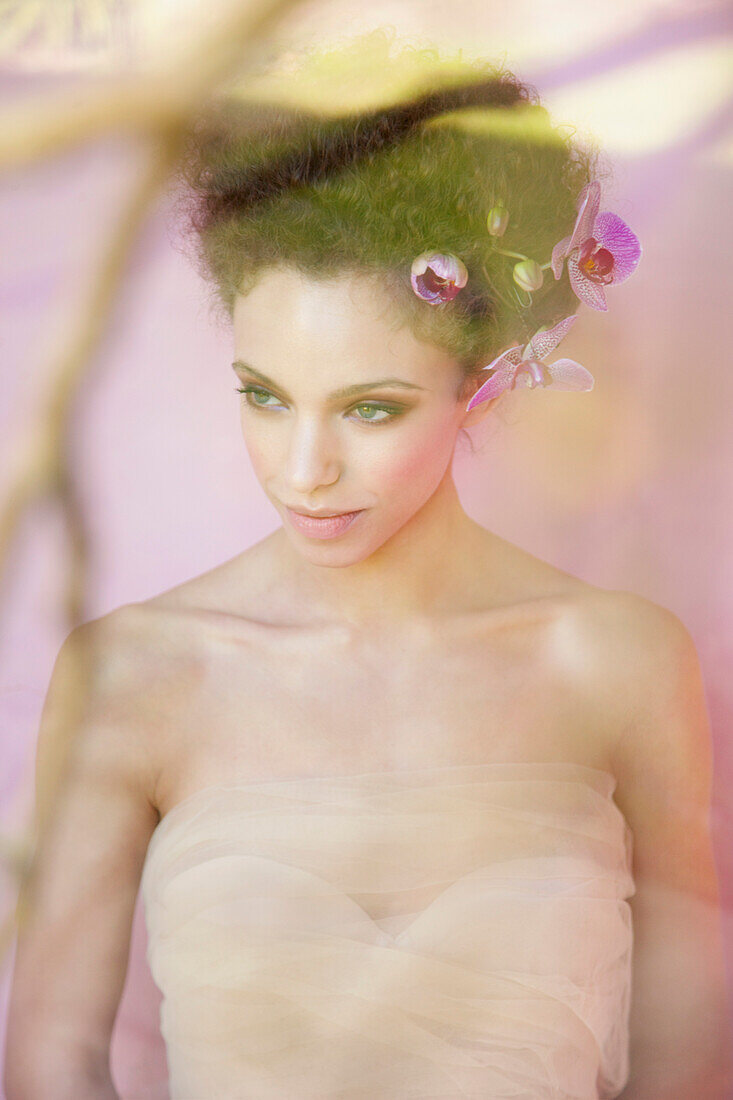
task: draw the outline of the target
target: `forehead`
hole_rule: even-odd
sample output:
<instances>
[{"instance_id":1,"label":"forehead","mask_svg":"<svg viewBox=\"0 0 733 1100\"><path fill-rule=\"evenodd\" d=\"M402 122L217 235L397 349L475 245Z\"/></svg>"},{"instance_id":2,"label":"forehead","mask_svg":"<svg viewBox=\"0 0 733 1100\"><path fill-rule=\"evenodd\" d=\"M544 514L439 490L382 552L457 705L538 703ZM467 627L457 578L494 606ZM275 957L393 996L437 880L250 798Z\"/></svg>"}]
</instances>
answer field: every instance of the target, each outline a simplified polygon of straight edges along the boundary
<instances>
[{"instance_id":1,"label":"forehead","mask_svg":"<svg viewBox=\"0 0 733 1100\"><path fill-rule=\"evenodd\" d=\"M426 386L452 380L456 369L447 352L417 339L399 316L384 289L373 279L350 273L327 279L311 277L289 268L267 269L251 291L234 299L233 322L235 355L273 378L294 385L301 374L313 384L321 375L329 381L362 382L389 372Z\"/></svg>"}]
</instances>

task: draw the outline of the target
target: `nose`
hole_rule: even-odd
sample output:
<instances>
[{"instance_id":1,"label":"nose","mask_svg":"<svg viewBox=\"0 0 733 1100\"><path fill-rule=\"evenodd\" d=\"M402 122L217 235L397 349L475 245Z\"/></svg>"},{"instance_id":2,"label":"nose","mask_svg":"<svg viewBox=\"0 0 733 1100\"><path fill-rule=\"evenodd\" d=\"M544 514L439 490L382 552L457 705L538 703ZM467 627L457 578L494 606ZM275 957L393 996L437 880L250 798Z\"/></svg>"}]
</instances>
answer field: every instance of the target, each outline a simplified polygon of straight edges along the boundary
<instances>
[{"instance_id":1,"label":"nose","mask_svg":"<svg viewBox=\"0 0 733 1100\"><path fill-rule=\"evenodd\" d=\"M331 432L314 418L302 418L294 427L289 447L286 475L288 483L295 494L306 495L313 492L320 486L333 484L340 476L341 462L337 453L337 445Z\"/></svg>"}]
</instances>

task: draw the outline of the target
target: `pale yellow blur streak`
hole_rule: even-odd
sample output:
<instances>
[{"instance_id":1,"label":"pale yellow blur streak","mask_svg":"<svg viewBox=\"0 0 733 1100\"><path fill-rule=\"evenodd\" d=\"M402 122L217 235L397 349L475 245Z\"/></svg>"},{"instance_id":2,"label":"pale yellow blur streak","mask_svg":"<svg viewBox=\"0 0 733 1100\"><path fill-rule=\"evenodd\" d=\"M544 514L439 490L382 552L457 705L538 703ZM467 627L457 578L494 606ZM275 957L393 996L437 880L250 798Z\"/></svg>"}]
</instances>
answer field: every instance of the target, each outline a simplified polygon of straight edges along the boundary
<instances>
[{"instance_id":1,"label":"pale yellow blur streak","mask_svg":"<svg viewBox=\"0 0 733 1100\"><path fill-rule=\"evenodd\" d=\"M544 98L555 119L572 119L574 126L593 134L605 148L617 155L647 157L682 144L729 100L733 89L733 38L697 44L687 44L623 66L548 93Z\"/></svg>"},{"instance_id":2,"label":"pale yellow blur streak","mask_svg":"<svg viewBox=\"0 0 733 1100\"><path fill-rule=\"evenodd\" d=\"M198 33L192 32L187 46L150 72L119 77L102 87L96 85L80 92L79 87L62 94L57 89L8 108L0 113L0 170L18 167L61 152L109 133L131 132L137 135L157 137L166 132L180 132L186 121L212 90L234 70L245 72L256 44L299 0L230 0L218 19L206 18Z\"/></svg>"}]
</instances>

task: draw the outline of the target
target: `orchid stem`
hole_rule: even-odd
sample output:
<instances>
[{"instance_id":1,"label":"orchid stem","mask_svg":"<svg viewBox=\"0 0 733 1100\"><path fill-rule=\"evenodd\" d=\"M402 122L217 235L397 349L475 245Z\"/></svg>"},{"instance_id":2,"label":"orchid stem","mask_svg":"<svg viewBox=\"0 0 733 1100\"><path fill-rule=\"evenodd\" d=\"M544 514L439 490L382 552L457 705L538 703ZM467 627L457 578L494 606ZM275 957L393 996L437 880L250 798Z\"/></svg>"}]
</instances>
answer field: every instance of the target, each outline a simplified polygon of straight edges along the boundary
<instances>
[{"instance_id":1,"label":"orchid stem","mask_svg":"<svg viewBox=\"0 0 733 1100\"><path fill-rule=\"evenodd\" d=\"M514 303L506 296L500 290L493 282L486 269L485 265L482 265L482 271L493 291L510 309L514 309Z\"/></svg>"},{"instance_id":2,"label":"orchid stem","mask_svg":"<svg viewBox=\"0 0 733 1100\"><path fill-rule=\"evenodd\" d=\"M528 260L529 257L515 252L501 249L494 245L494 250L504 255L510 257L516 258L520 260Z\"/></svg>"}]
</instances>

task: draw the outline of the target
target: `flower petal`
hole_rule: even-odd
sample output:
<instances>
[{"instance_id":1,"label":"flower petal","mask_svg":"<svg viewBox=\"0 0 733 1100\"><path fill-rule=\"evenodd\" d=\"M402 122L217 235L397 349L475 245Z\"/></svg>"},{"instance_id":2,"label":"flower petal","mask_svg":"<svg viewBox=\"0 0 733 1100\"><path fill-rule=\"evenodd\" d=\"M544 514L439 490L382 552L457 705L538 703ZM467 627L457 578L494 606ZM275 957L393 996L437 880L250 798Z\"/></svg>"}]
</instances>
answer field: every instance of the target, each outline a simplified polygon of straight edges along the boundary
<instances>
[{"instance_id":1,"label":"flower petal","mask_svg":"<svg viewBox=\"0 0 733 1100\"><path fill-rule=\"evenodd\" d=\"M521 349L521 345L515 345L498 355L492 362L482 369L484 370L503 369L505 363L514 366L519 365L523 358Z\"/></svg>"},{"instance_id":2,"label":"flower petal","mask_svg":"<svg viewBox=\"0 0 733 1100\"><path fill-rule=\"evenodd\" d=\"M601 246L606 248L613 254L614 262L612 283L617 284L622 282L632 274L638 265L642 252L639 240L630 228L617 214L605 212L598 215L595 222L594 235Z\"/></svg>"},{"instance_id":3,"label":"flower petal","mask_svg":"<svg viewBox=\"0 0 733 1100\"><path fill-rule=\"evenodd\" d=\"M468 270L460 258L453 254L434 254L429 266L433 269L440 278L445 279L452 283L459 289L465 286L468 278Z\"/></svg>"},{"instance_id":4,"label":"flower petal","mask_svg":"<svg viewBox=\"0 0 733 1100\"><path fill-rule=\"evenodd\" d=\"M489 378L478 388L466 407L467 412L486 401L490 401L492 397L497 397L512 385L516 368L510 363L506 363Z\"/></svg>"},{"instance_id":5,"label":"flower petal","mask_svg":"<svg viewBox=\"0 0 733 1100\"><path fill-rule=\"evenodd\" d=\"M453 254L443 254L436 252L423 252L413 260L411 267L411 284L416 295L431 304L437 304L452 300L466 283L468 278L468 272L461 259Z\"/></svg>"},{"instance_id":6,"label":"flower petal","mask_svg":"<svg viewBox=\"0 0 733 1100\"><path fill-rule=\"evenodd\" d=\"M437 252L424 252L413 260L410 274L417 275L424 274L429 266L433 270L438 278L454 283L460 288L466 285L468 274L467 270L460 258L450 253L444 254Z\"/></svg>"},{"instance_id":7,"label":"flower petal","mask_svg":"<svg viewBox=\"0 0 733 1100\"><path fill-rule=\"evenodd\" d=\"M567 260L568 272L572 288L579 299L595 309L604 311L608 309L602 284L590 280L581 272L576 258L571 256Z\"/></svg>"},{"instance_id":8,"label":"flower petal","mask_svg":"<svg viewBox=\"0 0 733 1100\"><path fill-rule=\"evenodd\" d=\"M515 356L509 359L511 351L500 356L494 362L499 364L492 375L472 396L466 408L468 412L474 407L498 395L511 385L518 365L514 360ZM512 349L514 353L520 349ZM491 368L486 366L486 370Z\"/></svg>"},{"instance_id":9,"label":"flower petal","mask_svg":"<svg viewBox=\"0 0 733 1100\"><path fill-rule=\"evenodd\" d=\"M572 359L564 358L547 365L552 379L548 388L563 390L586 391L593 389L594 383L593 377L587 369Z\"/></svg>"},{"instance_id":10,"label":"flower petal","mask_svg":"<svg viewBox=\"0 0 733 1100\"><path fill-rule=\"evenodd\" d=\"M561 277L563 264L572 237L568 235L554 246L551 258L551 267L556 281Z\"/></svg>"},{"instance_id":11,"label":"flower petal","mask_svg":"<svg viewBox=\"0 0 733 1100\"><path fill-rule=\"evenodd\" d=\"M562 320L548 330L540 330L532 337L524 349L522 359L542 359L553 351L571 328L577 318L577 313Z\"/></svg>"},{"instance_id":12,"label":"flower petal","mask_svg":"<svg viewBox=\"0 0 733 1100\"><path fill-rule=\"evenodd\" d=\"M411 280L413 289L416 295L430 304L440 304L443 300L442 294L437 290L432 290L427 286L424 275L412 275Z\"/></svg>"},{"instance_id":13,"label":"flower petal","mask_svg":"<svg viewBox=\"0 0 733 1100\"><path fill-rule=\"evenodd\" d=\"M411 267L411 274L415 276L423 274L426 270L430 260L434 254L432 251L426 251L417 256L413 261Z\"/></svg>"},{"instance_id":14,"label":"flower petal","mask_svg":"<svg viewBox=\"0 0 733 1100\"><path fill-rule=\"evenodd\" d=\"M580 246L585 239L593 234L593 227L599 210L601 194L600 182L592 180L583 188L578 197L578 214L569 245L568 251Z\"/></svg>"}]
</instances>

